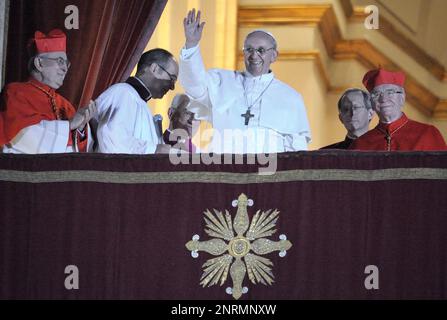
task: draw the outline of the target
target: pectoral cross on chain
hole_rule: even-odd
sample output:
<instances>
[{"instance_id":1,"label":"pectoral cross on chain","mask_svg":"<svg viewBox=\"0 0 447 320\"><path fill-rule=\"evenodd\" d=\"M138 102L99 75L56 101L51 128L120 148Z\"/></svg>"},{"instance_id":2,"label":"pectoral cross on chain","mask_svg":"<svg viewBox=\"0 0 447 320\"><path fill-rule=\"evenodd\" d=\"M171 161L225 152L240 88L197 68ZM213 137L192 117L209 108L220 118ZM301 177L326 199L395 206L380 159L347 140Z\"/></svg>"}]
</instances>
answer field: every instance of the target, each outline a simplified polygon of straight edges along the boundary
<instances>
[{"instance_id":1,"label":"pectoral cross on chain","mask_svg":"<svg viewBox=\"0 0 447 320\"><path fill-rule=\"evenodd\" d=\"M391 137L387 131L386 138L385 136L387 143L387 150L390 151L391 151Z\"/></svg>"},{"instance_id":2,"label":"pectoral cross on chain","mask_svg":"<svg viewBox=\"0 0 447 320\"><path fill-rule=\"evenodd\" d=\"M250 113L250 109L247 109L246 113L245 114L241 114L241 117L245 118L245 125L248 125L249 123L250 118L254 117L254 115Z\"/></svg>"}]
</instances>

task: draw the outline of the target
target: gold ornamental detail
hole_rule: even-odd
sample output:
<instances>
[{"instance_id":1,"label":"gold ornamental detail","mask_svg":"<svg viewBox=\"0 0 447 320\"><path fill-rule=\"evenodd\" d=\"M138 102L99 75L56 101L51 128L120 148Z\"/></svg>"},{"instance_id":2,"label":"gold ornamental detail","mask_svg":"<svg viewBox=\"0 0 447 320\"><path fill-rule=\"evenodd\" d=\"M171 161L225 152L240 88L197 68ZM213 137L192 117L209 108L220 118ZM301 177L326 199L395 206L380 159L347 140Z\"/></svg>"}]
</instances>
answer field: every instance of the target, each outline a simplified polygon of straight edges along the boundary
<instances>
[{"instance_id":1,"label":"gold ornamental detail","mask_svg":"<svg viewBox=\"0 0 447 320\"><path fill-rule=\"evenodd\" d=\"M233 201L233 206L237 206L237 212L233 220L227 209L224 214L214 208L214 214L207 210L203 213L206 226L205 231L212 239L204 241L199 241L199 236L195 234L190 242L186 243L186 247L194 258L198 257L200 250L218 257L209 259L202 265L203 271L199 284L205 287L209 287L218 284L222 286L226 281L229 273L232 280L232 287L227 287L226 292L232 295L234 299L238 299L249 289L242 286L246 275L253 284L259 283L271 286L275 279L272 270L273 264L270 259L261 256L278 250L280 257L284 257L292 245L285 235L280 235L278 242L265 238L273 235L277 230L275 229L279 214L278 210L257 211L250 222L246 206L253 206L253 200L247 198L246 194L241 194L238 199Z\"/></svg>"}]
</instances>

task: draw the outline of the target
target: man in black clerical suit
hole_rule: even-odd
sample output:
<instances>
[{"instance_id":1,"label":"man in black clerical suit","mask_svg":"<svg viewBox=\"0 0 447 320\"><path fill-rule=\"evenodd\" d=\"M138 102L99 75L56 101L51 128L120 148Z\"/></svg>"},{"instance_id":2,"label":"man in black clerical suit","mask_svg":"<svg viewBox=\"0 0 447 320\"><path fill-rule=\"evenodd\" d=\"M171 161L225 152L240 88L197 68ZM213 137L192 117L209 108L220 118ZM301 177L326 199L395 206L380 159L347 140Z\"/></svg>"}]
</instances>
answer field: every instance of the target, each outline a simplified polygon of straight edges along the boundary
<instances>
[{"instance_id":1,"label":"man in black clerical suit","mask_svg":"<svg viewBox=\"0 0 447 320\"><path fill-rule=\"evenodd\" d=\"M322 149L348 149L353 141L368 131L369 124L374 114L369 93L363 90L356 88L352 88L344 92L338 102L339 118L347 130L347 134L344 140L321 148Z\"/></svg>"}]
</instances>

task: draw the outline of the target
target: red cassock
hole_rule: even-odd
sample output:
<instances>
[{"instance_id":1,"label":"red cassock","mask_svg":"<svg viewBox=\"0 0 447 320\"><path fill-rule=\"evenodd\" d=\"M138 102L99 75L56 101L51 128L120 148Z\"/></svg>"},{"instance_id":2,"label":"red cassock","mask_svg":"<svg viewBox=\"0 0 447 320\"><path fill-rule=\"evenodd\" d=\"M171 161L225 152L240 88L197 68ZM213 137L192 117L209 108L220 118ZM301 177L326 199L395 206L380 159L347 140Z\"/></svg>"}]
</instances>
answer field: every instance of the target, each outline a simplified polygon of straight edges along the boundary
<instances>
[{"instance_id":1,"label":"red cassock","mask_svg":"<svg viewBox=\"0 0 447 320\"><path fill-rule=\"evenodd\" d=\"M60 95L52 88L34 79L25 82L8 84L4 89L2 93L0 111L0 147L10 142L22 129L39 123L43 120L67 120L72 118L76 112L72 104ZM82 139L77 134L77 145L80 152L85 152L87 147L87 138ZM73 145L72 134L68 134L67 146Z\"/></svg>"},{"instance_id":2,"label":"red cassock","mask_svg":"<svg viewBox=\"0 0 447 320\"><path fill-rule=\"evenodd\" d=\"M360 137L352 143L349 149L354 150L381 151L428 151L447 150L447 146L439 130L433 126L417 122L409 119L404 113L401 118L389 124L379 123L376 127Z\"/></svg>"}]
</instances>

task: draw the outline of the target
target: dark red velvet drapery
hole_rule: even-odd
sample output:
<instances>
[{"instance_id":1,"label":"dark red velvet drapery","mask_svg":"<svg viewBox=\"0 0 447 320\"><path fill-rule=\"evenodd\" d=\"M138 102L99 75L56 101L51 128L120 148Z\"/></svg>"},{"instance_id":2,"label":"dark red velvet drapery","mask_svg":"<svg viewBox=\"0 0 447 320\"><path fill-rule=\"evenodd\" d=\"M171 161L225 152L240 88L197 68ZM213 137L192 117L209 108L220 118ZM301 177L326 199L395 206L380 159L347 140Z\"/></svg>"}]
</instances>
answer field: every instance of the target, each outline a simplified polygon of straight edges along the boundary
<instances>
[{"instance_id":1,"label":"dark red velvet drapery","mask_svg":"<svg viewBox=\"0 0 447 320\"><path fill-rule=\"evenodd\" d=\"M111 84L122 81L129 76L151 36L168 0L31 0L11 0L6 67L6 82L21 81L27 77L27 58L26 47L27 41L33 34L36 29L46 33L55 28L61 28L67 35L67 54L73 64L59 92L76 106L85 105L89 99L95 98ZM79 29L65 30L65 21L69 14L65 12L65 7L75 5L79 11Z\"/></svg>"},{"instance_id":2,"label":"dark red velvet drapery","mask_svg":"<svg viewBox=\"0 0 447 320\"><path fill-rule=\"evenodd\" d=\"M275 283L270 286L251 283L246 274L243 283L249 290L240 299L257 301L265 299L447 299L447 153L370 153L313 151L278 155L278 172L271 176L259 176L255 165L239 165L171 164L167 155L136 156L92 154L26 155L0 155L0 299L233 299L224 290L232 284L230 276L222 286L201 287L202 264L215 256L202 251L195 260L184 245L196 234L204 241L215 238L205 233L204 210L228 210L233 220L237 212L232 203L242 192L255 202L246 209L251 220L257 210L276 209L280 210L274 234L265 237L277 242L283 233L293 245L283 259L275 251L261 256L271 259ZM68 290L64 287L65 267L74 264L79 270L79 290ZM379 289L366 289L365 284L365 268L372 265L377 266Z\"/></svg>"}]
</instances>

